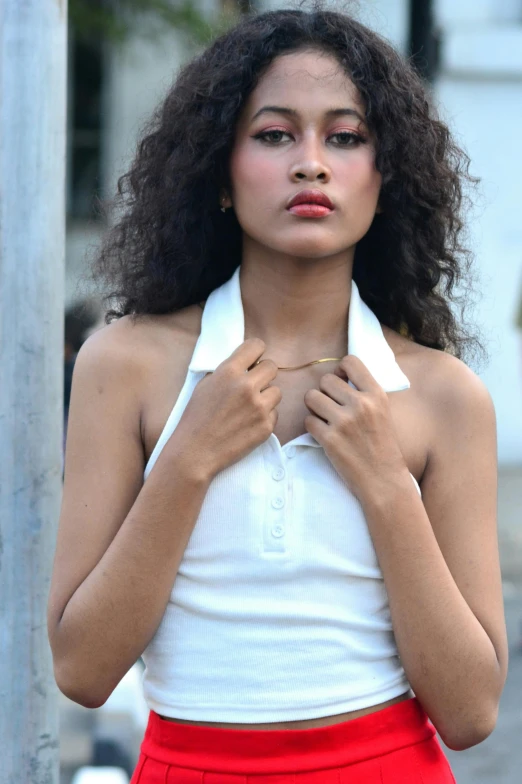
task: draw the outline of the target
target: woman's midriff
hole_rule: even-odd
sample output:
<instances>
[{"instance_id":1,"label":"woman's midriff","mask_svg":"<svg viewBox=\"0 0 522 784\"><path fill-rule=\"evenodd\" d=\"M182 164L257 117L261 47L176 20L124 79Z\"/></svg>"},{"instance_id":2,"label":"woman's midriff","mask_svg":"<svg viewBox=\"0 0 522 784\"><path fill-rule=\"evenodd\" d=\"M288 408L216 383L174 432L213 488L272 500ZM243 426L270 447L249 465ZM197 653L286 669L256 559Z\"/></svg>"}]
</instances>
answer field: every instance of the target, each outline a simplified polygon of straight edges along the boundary
<instances>
[{"instance_id":1,"label":"woman's midriff","mask_svg":"<svg viewBox=\"0 0 522 784\"><path fill-rule=\"evenodd\" d=\"M184 724L213 727L228 729L270 730L287 729L299 729L314 728L336 724L350 720L379 711L394 704L413 697L413 693L409 691L385 702L362 709L332 716L320 717L315 719L281 722L269 722L261 724L242 724L215 722L193 721L170 717L160 715L162 719Z\"/></svg>"}]
</instances>

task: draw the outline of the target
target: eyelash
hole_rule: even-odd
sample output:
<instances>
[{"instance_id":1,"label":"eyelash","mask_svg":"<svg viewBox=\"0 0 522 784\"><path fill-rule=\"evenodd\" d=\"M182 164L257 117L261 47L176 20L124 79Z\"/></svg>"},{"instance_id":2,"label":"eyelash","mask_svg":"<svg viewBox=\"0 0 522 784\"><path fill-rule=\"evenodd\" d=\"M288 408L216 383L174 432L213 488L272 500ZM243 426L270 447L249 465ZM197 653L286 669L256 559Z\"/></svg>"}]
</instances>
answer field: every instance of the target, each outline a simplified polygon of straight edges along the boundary
<instances>
[{"instance_id":1,"label":"eyelash","mask_svg":"<svg viewBox=\"0 0 522 784\"><path fill-rule=\"evenodd\" d=\"M290 135L289 132L278 129L274 129L258 133L252 137L255 139L259 139L270 146L278 146L278 142L270 142L266 137L272 134L283 134ZM329 138L336 136L348 136L352 142L353 141L360 143L366 143L366 138L354 132L347 131L343 131L332 134ZM341 144L339 146L348 148L355 145Z\"/></svg>"}]
</instances>

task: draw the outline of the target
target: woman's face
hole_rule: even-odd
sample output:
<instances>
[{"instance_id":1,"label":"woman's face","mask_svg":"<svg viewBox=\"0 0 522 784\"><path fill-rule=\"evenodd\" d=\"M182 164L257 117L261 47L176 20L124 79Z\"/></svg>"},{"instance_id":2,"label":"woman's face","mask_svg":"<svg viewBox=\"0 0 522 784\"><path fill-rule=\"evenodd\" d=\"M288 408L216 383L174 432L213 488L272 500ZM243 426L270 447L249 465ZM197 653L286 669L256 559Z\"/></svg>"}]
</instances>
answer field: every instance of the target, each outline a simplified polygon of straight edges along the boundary
<instances>
[{"instance_id":1,"label":"woman's face","mask_svg":"<svg viewBox=\"0 0 522 784\"><path fill-rule=\"evenodd\" d=\"M382 178L375 167L375 148L365 123L365 111L357 90L334 57L317 51L304 50L276 58L262 77L243 108L238 123L230 163L232 191L225 205L233 204L238 221L249 240L282 253L305 258L315 258L342 253L353 247L366 234L376 214ZM327 195L333 204L333 209L318 217L307 217L288 210L288 203L297 193L313 188Z\"/></svg>"}]
</instances>

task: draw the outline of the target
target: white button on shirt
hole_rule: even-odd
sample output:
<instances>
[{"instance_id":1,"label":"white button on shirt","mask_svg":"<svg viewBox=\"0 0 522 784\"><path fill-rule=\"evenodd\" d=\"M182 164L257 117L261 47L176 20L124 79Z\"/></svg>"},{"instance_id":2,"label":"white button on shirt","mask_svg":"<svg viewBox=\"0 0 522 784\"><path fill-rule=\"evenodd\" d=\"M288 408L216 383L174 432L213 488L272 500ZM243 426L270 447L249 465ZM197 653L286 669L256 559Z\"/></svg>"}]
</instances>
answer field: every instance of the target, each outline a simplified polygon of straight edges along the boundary
<instances>
[{"instance_id":1,"label":"white button on shirt","mask_svg":"<svg viewBox=\"0 0 522 784\"><path fill-rule=\"evenodd\" d=\"M161 623L142 656L146 666L143 678L144 695L149 708L163 715L190 720L246 723L301 720L347 712L375 705L409 691L409 686L398 655L383 578L361 505L329 461L319 443L307 432L283 446L274 434L239 461L220 472L211 482L182 558ZM208 372L212 372L245 340L239 266L229 280L212 292L205 305L200 333L184 384L145 470L145 480L177 425L197 384ZM360 297L356 283L352 280L348 325L348 353L358 356L387 393L408 389L410 383L401 370L374 314Z\"/></svg>"}]
</instances>

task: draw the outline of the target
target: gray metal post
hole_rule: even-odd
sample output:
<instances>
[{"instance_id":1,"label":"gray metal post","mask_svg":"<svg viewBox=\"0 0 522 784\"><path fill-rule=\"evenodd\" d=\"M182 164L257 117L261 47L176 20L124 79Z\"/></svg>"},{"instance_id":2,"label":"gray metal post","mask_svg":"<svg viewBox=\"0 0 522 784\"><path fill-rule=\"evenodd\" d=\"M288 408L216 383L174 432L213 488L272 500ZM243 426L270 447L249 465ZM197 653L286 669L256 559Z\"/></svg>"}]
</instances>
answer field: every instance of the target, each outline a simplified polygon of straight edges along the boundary
<instances>
[{"instance_id":1,"label":"gray metal post","mask_svg":"<svg viewBox=\"0 0 522 784\"><path fill-rule=\"evenodd\" d=\"M57 784L59 779L58 704L46 627L46 609L61 494L62 436L65 198L65 140L67 0L0 0L0 740L0 783L5 784Z\"/></svg>"}]
</instances>

